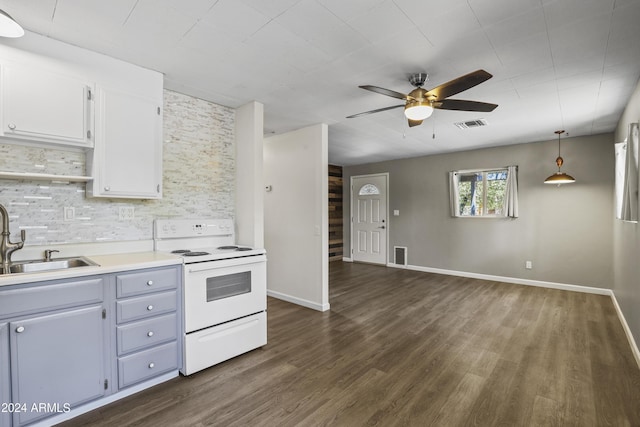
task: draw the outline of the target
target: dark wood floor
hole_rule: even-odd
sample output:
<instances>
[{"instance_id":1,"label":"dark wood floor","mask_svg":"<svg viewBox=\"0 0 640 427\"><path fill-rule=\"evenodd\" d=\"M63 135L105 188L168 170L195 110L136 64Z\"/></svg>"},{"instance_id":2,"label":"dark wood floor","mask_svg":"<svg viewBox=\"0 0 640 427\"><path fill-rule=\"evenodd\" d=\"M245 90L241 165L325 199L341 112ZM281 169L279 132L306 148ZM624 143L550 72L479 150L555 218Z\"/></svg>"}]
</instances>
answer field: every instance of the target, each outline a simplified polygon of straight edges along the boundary
<instances>
[{"instance_id":1,"label":"dark wood floor","mask_svg":"<svg viewBox=\"0 0 640 427\"><path fill-rule=\"evenodd\" d=\"M367 265L336 262L330 266L330 312L322 313L270 298L268 304L269 344L259 349L186 378L180 377L70 421L65 426L307 426L328 425L351 426L640 426L640 373L609 297L462 278Z\"/></svg>"}]
</instances>

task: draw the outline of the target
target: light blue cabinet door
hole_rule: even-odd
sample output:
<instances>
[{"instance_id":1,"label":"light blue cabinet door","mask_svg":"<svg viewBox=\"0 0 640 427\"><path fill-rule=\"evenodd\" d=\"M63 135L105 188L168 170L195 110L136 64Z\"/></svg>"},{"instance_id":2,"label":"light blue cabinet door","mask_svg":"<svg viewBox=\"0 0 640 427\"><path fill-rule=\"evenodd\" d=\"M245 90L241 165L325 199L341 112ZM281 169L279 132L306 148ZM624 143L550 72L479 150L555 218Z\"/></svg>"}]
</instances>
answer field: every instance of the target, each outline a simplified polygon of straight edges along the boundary
<instances>
[{"instance_id":1,"label":"light blue cabinet door","mask_svg":"<svg viewBox=\"0 0 640 427\"><path fill-rule=\"evenodd\" d=\"M11 416L9 410L11 409L7 404L11 402L10 397L10 390L9 386L10 382L9 371L9 350L8 325L5 323L0 324L0 403L2 406L2 410L0 413L0 427L10 427Z\"/></svg>"},{"instance_id":2,"label":"light blue cabinet door","mask_svg":"<svg viewBox=\"0 0 640 427\"><path fill-rule=\"evenodd\" d=\"M14 426L23 425L48 416L67 411L81 404L105 395L105 358L104 321L102 315L102 305L93 305L29 318L9 323L12 397L14 402L25 404L28 410L24 412L15 413L13 417Z\"/></svg>"}]
</instances>

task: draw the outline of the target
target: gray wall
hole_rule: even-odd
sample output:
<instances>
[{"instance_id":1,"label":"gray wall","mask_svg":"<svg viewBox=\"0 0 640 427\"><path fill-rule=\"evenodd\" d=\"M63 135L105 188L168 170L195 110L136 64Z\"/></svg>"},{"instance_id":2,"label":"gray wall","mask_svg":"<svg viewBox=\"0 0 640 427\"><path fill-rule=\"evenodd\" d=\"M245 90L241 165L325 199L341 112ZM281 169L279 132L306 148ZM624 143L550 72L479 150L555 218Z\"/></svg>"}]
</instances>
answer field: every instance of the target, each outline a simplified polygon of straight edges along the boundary
<instances>
[{"instance_id":1,"label":"gray wall","mask_svg":"<svg viewBox=\"0 0 640 427\"><path fill-rule=\"evenodd\" d=\"M575 177L576 183L559 187L542 184L544 179L556 170L557 141L550 130L549 141L399 160L344 168L345 198L345 256L349 257L350 239L350 176L385 172L389 172L389 246L408 246L408 265L500 276L611 289L613 283L612 248L614 173L613 134L605 134L588 137L562 138L562 154L566 164L563 170ZM452 170L519 165L519 195L520 217L516 219L454 218L450 217L447 173ZM524 269L526 260L533 261L533 270ZM391 215L396 208L401 212L398 217ZM389 250L389 262L393 262L393 252Z\"/></svg>"},{"instance_id":2,"label":"gray wall","mask_svg":"<svg viewBox=\"0 0 640 427\"><path fill-rule=\"evenodd\" d=\"M613 232L614 260L614 293L631 331L636 339L640 339L640 262L640 235L639 224L615 220ZM640 84L638 84L621 118L615 136L615 142L621 142L626 138L628 123L640 121Z\"/></svg>"}]
</instances>

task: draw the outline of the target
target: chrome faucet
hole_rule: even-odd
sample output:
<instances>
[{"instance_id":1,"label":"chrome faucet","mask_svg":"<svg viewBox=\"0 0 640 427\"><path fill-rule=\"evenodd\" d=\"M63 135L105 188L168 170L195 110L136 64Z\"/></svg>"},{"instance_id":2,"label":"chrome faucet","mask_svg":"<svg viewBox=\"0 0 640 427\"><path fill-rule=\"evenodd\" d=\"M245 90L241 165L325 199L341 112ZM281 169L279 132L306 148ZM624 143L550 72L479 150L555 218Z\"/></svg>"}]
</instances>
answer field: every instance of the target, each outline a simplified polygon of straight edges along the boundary
<instances>
[{"instance_id":1,"label":"chrome faucet","mask_svg":"<svg viewBox=\"0 0 640 427\"><path fill-rule=\"evenodd\" d=\"M21 241L13 244L10 240L9 221L8 213L4 206L0 204L0 213L2 216L2 238L0 244L0 259L2 274L9 273L9 268L11 261L11 256L13 252L22 248L26 237L26 231L21 229Z\"/></svg>"}]
</instances>

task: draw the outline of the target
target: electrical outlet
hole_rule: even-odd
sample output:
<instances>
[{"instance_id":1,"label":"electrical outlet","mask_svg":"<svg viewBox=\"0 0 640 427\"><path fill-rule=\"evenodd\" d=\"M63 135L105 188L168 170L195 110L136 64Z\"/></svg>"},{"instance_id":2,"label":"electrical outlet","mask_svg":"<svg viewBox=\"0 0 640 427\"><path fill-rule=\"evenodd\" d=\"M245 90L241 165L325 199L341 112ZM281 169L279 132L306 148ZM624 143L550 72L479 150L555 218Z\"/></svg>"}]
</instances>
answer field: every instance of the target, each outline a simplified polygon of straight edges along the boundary
<instances>
[{"instance_id":1,"label":"electrical outlet","mask_svg":"<svg viewBox=\"0 0 640 427\"><path fill-rule=\"evenodd\" d=\"M71 221L75 219L75 208L66 206L63 209L63 220L66 221Z\"/></svg>"},{"instance_id":2,"label":"electrical outlet","mask_svg":"<svg viewBox=\"0 0 640 427\"><path fill-rule=\"evenodd\" d=\"M532 261L526 261L525 264L525 268L528 269L532 269Z\"/></svg>"},{"instance_id":3,"label":"electrical outlet","mask_svg":"<svg viewBox=\"0 0 640 427\"><path fill-rule=\"evenodd\" d=\"M119 208L119 220L122 221L129 221L134 220L135 216L135 208L132 206L123 206Z\"/></svg>"}]
</instances>

